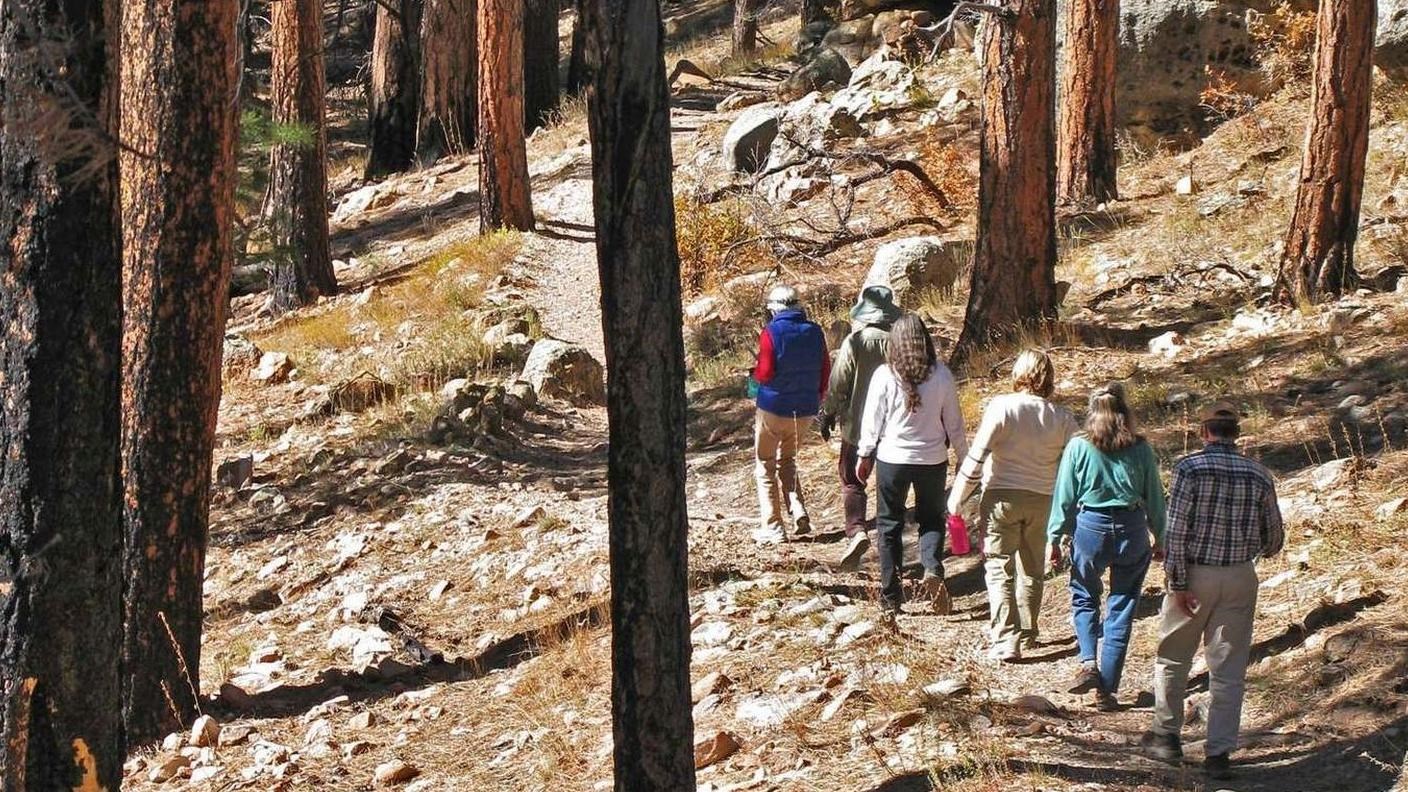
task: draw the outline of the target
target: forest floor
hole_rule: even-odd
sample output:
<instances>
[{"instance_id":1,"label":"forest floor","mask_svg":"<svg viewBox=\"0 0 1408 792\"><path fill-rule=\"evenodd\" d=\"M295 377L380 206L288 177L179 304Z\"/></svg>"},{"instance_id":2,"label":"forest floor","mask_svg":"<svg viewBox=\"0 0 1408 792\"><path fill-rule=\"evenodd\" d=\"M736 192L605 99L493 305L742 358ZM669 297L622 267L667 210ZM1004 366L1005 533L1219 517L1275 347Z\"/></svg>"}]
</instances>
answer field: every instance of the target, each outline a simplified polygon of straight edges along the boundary
<instances>
[{"instance_id":1,"label":"forest floor","mask_svg":"<svg viewBox=\"0 0 1408 792\"><path fill-rule=\"evenodd\" d=\"M231 330L266 350L287 352L298 369L286 383L252 382L246 369L228 368L216 463L252 455L254 481L216 496L208 562L206 635L200 677L221 736L180 763L181 739L133 758L128 789L370 789L395 769L408 790L602 790L612 786L604 410L544 400L494 438L445 441L427 430L440 382L466 371L491 379L513 372L459 341L468 312L532 305L538 332L581 344L602 357L588 155L580 107L560 123L529 141L539 232L477 240L475 161L456 160L376 186L374 206L338 219L333 236L346 294L288 318L261 317L257 297L239 300ZM1408 742L1408 627L1401 499L1408 494L1408 307L1402 294L1364 292L1322 309L1284 310L1261 304L1294 181L1304 97L1284 96L1226 124L1198 150L1128 158L1120 186L1129 199L1063 220L1061 277L1074 283L1059 328L1032 342L1052 347L1061 376L1058 399L1077 410L1091 385L1122 379L1166 468L1194 444L1190 411L1203 399L1228 396L1249 409L1244 449L1276 471L1289 526L1286 553L1264 564L1238 778L1210 789L1375 792L1392 787ZM1176 768L1141 758L1131 745L1151 719L1151 662L1163 574L1149 572L1118 713L1097 713L1089 699L1062 692L1076 664L1065 579L1051 578L1042 616L1043 649L1014 666L986 662L986 600L978 557L948 559L953 615L908 605L895 633L879 627L874 553L857 574L836 569L844 543L832 448L814 438L800 457L815 533L783 544L758 544L751 450L752 412L737 371L748 350L738 343L713 361L693 360L688 459L696 736L734 750L699 772L701 790L1201 790L1199 723L1191 723L1190 764ZM697 186L730 118L713 106L735 88L677 86L674 125L682 195ZM787 269L812 292L854 293L877 239ZM1365 239L1360 253L1367 272L1398 261L1399 241L1374 207L1398 186L1371 164ZM397 386L396 399L358 413L309 410L363 371ZM992 350L963 384L965 418L975 424L983 398L1004 390L1008 350ZM881 181L856 201L854 224L880 223L896 187ZM957 336L962 291L923 303L940 336ZM1370 147L1388 153L1408 138L1386 101ZM914 117L902 115L868 144L902 149ZM671 54L718 64L718 54L702 43ZM731 78L744 87L776 80L766 69ZM1178 196L1173 183L1193 170L1199 194ZM1150 353L1149 341L1174 331L1177 343ZM1193 703L1205 702L1206 674L1199 668ZM951 144L971 151L972 122ZM774 20L764 30L784 41L788 25ZM946 221L960 235L969 217Z\"/></svg>"}]
</instances>

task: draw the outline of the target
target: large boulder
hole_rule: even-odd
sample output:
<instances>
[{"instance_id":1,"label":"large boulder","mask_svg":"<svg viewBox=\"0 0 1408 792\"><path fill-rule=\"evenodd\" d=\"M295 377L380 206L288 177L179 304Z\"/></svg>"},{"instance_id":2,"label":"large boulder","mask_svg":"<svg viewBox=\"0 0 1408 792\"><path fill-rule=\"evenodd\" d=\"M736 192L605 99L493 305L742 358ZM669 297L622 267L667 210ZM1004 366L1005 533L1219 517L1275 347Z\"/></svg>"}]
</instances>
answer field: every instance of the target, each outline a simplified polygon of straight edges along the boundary
<instances>
[{"instance_id":1,"label":"large boulder","mask_svg":"<svg viewBox=\"0 0 1408 792\"><path fill-rule=\"evenodd\" d=\"M1375 52L1373 57L1374 65L1384 70L1397 79L1408 75L1408 0L1379 0L1377 5L1378 15Z\"/></svg>"},{"instance_id":2,"label":"large boulder","mask_svg":"<svg viewBox=\"0 0 1408 792\"><path fill-rule=\"evenodd\" d=\"M836 140L861 137L865 131L856 117L846 108L836 106L824 99L820 93L814 91L785 107L780 116L778 133L772 144L767 161L767 170L781 169L789 164L808 161L807 150L824 150Z\"/></svg>"},{"instance_id":3,"label":"large boulder","mask_svg":"<svg viewBox=\"0 0 1408 792\"><path fill-rule=\"evenodd\" d=\"M872 56L857 67L852 74L846 88L835 95L830 104L858 119L877 117L912 106L917 98L915 73L912 68L899 61L889 59L881 52Z\"/></svg>"},{"instance_id":4,"label":"large boulder","mask_svg":"<svg viewBox=\"0 0 1408 792\"><path fill-rule=\"evenodd\" d=\"M851 68L845 57L835 50L825 45L813 49L807 62L791 75L778 89L778 97L789 101L799 99L812 92L833 86L838 87L846 85L851 77Z\"/></svg>"},{"instance_id":5,"label":"large boulder","mask_svg":"<svg viewBox=\"0 0 1408 792\"><path fill-rule=\"evenodd\" d=\"M876 17L871 14L854 19L844 21L827 31L821 41L821 45L840 53L849 63L859 64L879 49L883 42L875 30Z\"/></svg>"},{"instance_id":6,"label":"large boulder","mask_svg":"<svg viewBox=\"0 0 1408 792\"><path fill-rule=\"evenodd\" d=\"M874 261L863 285L885 285L893 290L897 301L903 303L906 298L923 289L946 290L952 288L966 259L964 246L954 243L947 243L935 236L920 236L888 242L877 249Z\"/></svg>"},{"instance_id":7,"label":"large boulder","mask_svg":"<svg viewBox=\"0 0 1408 792\"><path fill-rule=\"evenodd\" d=\"M522 379L528 382L538 394L544 397L555 397L579 404L604 405L606 400L605 377L602 365L584 348L554 339L544 339L533 346L523 370Z\"/></svg>"},{"instance_id":8,"label":"large boulder","mask_svg":"<svg viewBox=\"0 0 1408 792\"><path fill-rule=\"evenodd\" d=\"M752 173L761 170L772 144L778 133L780 109L775 103L750 106L742 112L726 131L722 144L723 152L732 168L737 172Z\"/></svg>"}]
</instances>

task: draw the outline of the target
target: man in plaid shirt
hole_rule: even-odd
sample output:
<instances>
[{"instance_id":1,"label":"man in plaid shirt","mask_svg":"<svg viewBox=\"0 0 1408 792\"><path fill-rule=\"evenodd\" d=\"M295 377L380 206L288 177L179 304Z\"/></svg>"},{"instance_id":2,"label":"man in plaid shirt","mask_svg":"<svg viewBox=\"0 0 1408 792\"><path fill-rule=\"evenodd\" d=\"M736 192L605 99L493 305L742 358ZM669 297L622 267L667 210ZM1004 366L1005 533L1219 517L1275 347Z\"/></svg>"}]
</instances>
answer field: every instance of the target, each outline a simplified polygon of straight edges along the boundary
<instances>
[{"instance_id":1,"label":"man in plaid shirt","mask_svg":"<svg viewBox=\"0 0 1408 792\"><path fill-rule=\"evenodd\" d=\"M1163 604L1159 647L1155 664L1155 709L1152 727L1140 740L1144 748L1161 759L1178 762L1182 756L1180 737L1188 675L1197 646L1202 642L1210 673L1210 702L1204 767L1210 778L1230 778L1230 753L1236 748L1258 587L1254 559L1279 554L1285 537L1272 475L1262 465L1239 454L1235 442L1240 433L1238 410L1229 402L1217 402L1204 409L1200 416L1205 449L1178 462L1170 494L1165 564L1168 593Z\"/></svg>"}]
</instances>

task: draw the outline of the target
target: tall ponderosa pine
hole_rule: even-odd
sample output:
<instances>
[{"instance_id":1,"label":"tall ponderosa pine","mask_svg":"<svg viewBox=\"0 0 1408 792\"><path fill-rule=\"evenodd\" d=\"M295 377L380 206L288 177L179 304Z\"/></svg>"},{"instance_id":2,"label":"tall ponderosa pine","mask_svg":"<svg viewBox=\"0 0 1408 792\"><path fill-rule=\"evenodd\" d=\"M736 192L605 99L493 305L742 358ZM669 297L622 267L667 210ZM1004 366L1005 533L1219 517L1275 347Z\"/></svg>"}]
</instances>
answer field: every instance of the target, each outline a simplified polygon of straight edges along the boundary
<instances>
[{"instance_id":1,"label":"tall ponderosa pine","mask_svg":"<svg viewBox=\"0 0 1408 792\"><path fill-rule=\"evenodd\" d=\"M1354 287L1359 280L1354 264L1354 249L1357 238L1369 131L1372 88L1372 62L1377 14L1373 0L1344 0L1340 2L1322 2L1318 14L1311 111L1294 210L1280 267L1282 299L1316 302Z\"/></svg>"},{"instance_id":2,"label":"tall ponderosa pine","mask_svg":"<svg viewBox=\"0 0 1408 792\"><path fill-rule=\"evenodd\" d=\"M419 43L421 22L422 0L384 0L377 4L369 89L369 143L365 177L370 179L409 169L415 162L420 83Z\"/></svg>"},{"instance_id":3,"label":"tall ponderosa pine","mask_svg":"<svg viewBox=\"0 0 1408 792\"><path fill-rule=\"evenodd\" d=\"M292 139L278 142L271 148L270 182L266 212L274 248L273 298L275 310L285 310L312 303L320 296L335 294L337 287L329 249L326 161L325 97L326 93L321 4L318 0L277 0L271 4L273 49L271 76L271 101L274 123Z\"/></svg>"},{"instance_id":4,"label":"tall ponderosa pine","mask_svg":"<svg viewBox=\"0 0 1408 792\"><path fill-rule=\"evenodd\" d=\"M122 631L121 500L119 473L119 374L121 334L121 268L116 226L116 170L110 143L115 136L114 31L116 5L84 0L6 0L0 19L0 369L0 661L0 790L119 789L124 757L119 653Z\"/></svg>"},{"instance_id":5,"label":"tall ponderosa pine","mask_svg":"<svg viewBox=\"0 0 1408 792\"><path fill-rule=\"evenodd\" d=\"M122 26L121 205L124 271L123 473L125 496L126 639L124 643L125 719L129 744L150 743L190 722L197 712L203 611L202 595L208 528L210 475L221 386L221 357L229 291L236 168L237 21L240 0L126 0ZM304 222L324 224L324 215L313 215Z\"/></svg>"},{"instance_id":6,"label":"tall ponderosa pine","mask_svg":"<svg viewBox=\"0 0 1408 792\"><path fill-rule=\"evenodd\" d=\"M1082 204L1106 202L1117 198L1117 169L1115 95L1115 82L1119 26L1119 0L1072 0L1068 5L1065 40L1066 63L1062 78L1057 185L1058 201L1064 204Z\"/></svg>"},{"instance_id":7,"label":"tall ponderosa pine","mask_svg":"<svg viewBox=\"0 0 1408 792\"><path fill-rule=\"evenodd\" d=\"M608 376L610 549L613 643L613 713L615 788L623 792L670 791L695 788L691 702L685 474L686 401L679 262L673 206L670 107L663 57L663 32L657 0L590 0L584 5L591 79L587 95L594 181L594 210Z\"/></svg>"},{"instance_id":8,"label":"tall ponderosa pine","mask_svg":"<svg viewBox=\"0 0 1408 792\"><path fill-rule=\"evenodd\" d=\"M757 14L761 6L761 0L734 0L734 16L732 26L731 53L735 57L747 58L754 55L757 48L758 27Z\"/></svg>"},{"instance_id":9,"label":"tall ponderosa pine","mask_svg":"<svg viewBox=\"0 0 1408 792\"><path fill-rule=\"evenodd\" d=\"M443 156L465 154L474 146L477 122L477 49L476 22L477 8L475 0L424 0L420 53L421 57L421 77L419 127L417 138L417 157L422 164L429 164Z\"/></svg>"},{"instance_id":10,"label":"tall ponderosa pine","mask_svg":"<svg viewBox=\"0 0 1408 792\"><path fill-rule=\"evenodd\" d=\"M524 85L525 129L530 132L549 123L558 107L561 91L559 37L559 0L525 0L524 33Z\"/></svg>"},{"instance_id":11,"label":"tall ponderosa pine","mask_svg":"<svg viewBox=\"0 0 1408 792\"><path fill-rule=\"evenodd\" d=\"M481 230L485 232L501 228L529 230L534 226L524 135L523 52L524 0L479 0L478 18L480 86L478 100L479 108L480 210Z\"/></svg>"},{"instance_id":12,"label":"tall ponderosa pine","mask_svg":"<svg viewBox=\"0 0 1408 792\"><path fill-rule=\"evenodd\" d=\"M1054 318L1056 311L1054 270L1056 265L1054 104L1055 0L1004 0L1001 13L990 16L982 26L983 63L981 112L979 201L976 240L969 299L964 326L953 358L958 366L979 346L1011 336L1018 328Z\"/></svg>"}]
</instances>

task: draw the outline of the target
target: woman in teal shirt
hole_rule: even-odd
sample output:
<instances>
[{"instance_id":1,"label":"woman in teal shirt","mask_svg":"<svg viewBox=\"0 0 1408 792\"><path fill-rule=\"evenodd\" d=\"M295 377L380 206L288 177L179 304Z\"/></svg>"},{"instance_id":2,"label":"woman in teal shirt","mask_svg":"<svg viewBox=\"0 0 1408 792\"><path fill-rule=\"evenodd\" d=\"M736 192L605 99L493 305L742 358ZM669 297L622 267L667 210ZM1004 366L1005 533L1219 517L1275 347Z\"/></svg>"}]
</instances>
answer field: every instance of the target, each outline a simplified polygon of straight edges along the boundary
<instances>
[{"instance_id":1,"label":"woman in teal shirt","mask_svg":"<svg viewBox=\"0 0 1408 792\"><path fill-rule=\"evenodd\" d=\"M1097 692L1097 707L1108 712L1118 708L1117 693L1142 585L1151 560L1162 555L1162 541L1166 524L1165 499L1154 450L1136 431L1122 385L1112 382L1091 394L1085 433L1073 439L1064 450L1057 478L1048 528L1053 566L1061 561L1061 536L1072 536L1070 584L1073 622L1082 662L1071 693ZM1105 620L1100 619L1105 571L1110 575Z\"/></svg>"}]
</instances>

